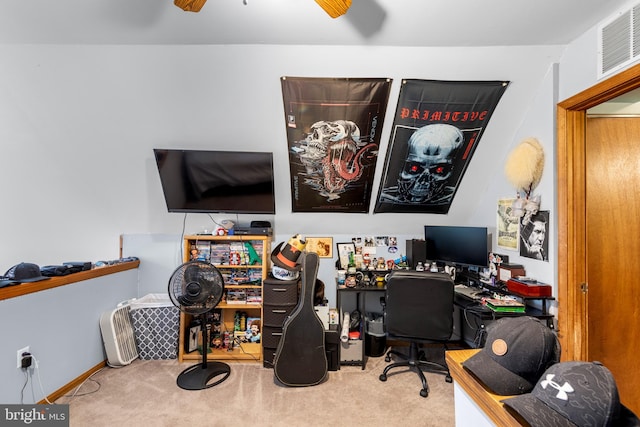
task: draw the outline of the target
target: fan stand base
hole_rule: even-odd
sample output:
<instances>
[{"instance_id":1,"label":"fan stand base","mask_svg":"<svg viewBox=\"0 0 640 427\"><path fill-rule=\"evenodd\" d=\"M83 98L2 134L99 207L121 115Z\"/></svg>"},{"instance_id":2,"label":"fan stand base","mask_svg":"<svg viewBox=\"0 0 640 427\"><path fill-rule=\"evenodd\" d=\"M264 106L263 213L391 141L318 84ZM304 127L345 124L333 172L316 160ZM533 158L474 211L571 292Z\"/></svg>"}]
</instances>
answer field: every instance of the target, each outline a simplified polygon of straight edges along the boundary
<instances>
[{"instance_id":1,"label":"fan stand base","mask_svg":"<svg viewBox=\"0 0 640 427\"><path fill-rule=\"evenodd\" d=\"M177 378L177 385L181 388L187 390L201 390L212 387L222 382L228 378L231 371L230 366L225 363L219 362L208 362L206 367L200 364L191 366L183 371ZM222 377L214 382L210 383L211 380L222 375Z\"/></svg>"}]
</instances>

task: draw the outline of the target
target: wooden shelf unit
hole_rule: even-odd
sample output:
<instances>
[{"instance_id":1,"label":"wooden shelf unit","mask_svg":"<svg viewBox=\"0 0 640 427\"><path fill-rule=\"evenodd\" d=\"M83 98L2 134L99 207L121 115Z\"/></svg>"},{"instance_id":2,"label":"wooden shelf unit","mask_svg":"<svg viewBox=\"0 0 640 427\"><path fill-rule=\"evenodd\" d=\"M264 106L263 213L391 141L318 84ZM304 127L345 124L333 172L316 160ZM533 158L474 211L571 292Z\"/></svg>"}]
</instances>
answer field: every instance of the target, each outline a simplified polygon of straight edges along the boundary
<instances>
[{"instance_id":1,"label":"wooden shelf unit","mask_svg":"<svg viewBox=\"0 0 640 427\"><path fill-rule=\"evenodd\" d=\"M186 235L183 240L184 252L184 262L191 260L191 251L197 244L204 245L210 244L217 245L219 250L221 245L228 244L232 246L233 244L249 242L256 251L260 259L259 263L251 265L247 264L228 264L231 257L230 253L226 253L227 259L221 260L216 255L212 264L225 276L225 291L236 289L257 289L263 297L263 282L267 277L270 267L270 236L262 235L226 235L222 236L204 235ZM243 343L239 346L234 346L230 352L227 348L218 349L209 347L207 360L242 361L254 361L260 363L263 359L262 343ZM247 312L247 317L258 317L263 321L263 303L230 304L223 300L215 308L222 310L222 329L233 333L235 311ZM199 351L186 352L185 343L192 317L181 311L180 316L180 323L178 357L179 362L188 361L201 361L202 357ZM259 276L259 284L248 284L236 283L226 280L236 273L243 275L252 273L256 280ZM246 255L239 260L244 263Z\"/></svg>"}]
</instances>

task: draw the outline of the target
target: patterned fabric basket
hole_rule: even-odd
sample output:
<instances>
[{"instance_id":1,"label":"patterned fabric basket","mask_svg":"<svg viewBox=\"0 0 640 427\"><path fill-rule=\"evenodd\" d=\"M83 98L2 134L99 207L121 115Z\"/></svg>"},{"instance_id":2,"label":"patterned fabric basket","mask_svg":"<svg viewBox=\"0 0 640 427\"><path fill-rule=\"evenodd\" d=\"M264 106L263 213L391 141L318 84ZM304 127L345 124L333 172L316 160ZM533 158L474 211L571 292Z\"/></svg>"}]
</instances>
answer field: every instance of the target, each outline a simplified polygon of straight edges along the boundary
<instances>
[{"instance_id":1,"label":"patterned fabric basket","mask_svg":"<svg viewBox=\"0 0 640 427\"><path fill-rule=\"evenodd\" d=\"M130 314L132 321L136 343L140 359L148 360L167 359L177 359L177 353L179 330L179 309L173 305L168 295L158 294L150 294L131 302Z\"/></svg>"}]
</instances>

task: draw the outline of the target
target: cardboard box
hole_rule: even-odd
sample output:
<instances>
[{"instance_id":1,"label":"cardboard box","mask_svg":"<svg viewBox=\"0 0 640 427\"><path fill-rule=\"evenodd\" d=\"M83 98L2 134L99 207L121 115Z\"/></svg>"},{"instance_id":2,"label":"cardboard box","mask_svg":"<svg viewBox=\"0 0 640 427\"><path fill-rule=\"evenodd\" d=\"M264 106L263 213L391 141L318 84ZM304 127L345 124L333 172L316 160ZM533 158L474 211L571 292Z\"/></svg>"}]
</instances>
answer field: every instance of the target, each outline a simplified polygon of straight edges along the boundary
<instances>
[{"instance_id":1,"label":"cardboard box","mask_svg":"<svg viewBox=\"0 0 640 427\"><path fill-rule=\"evenodd\" d=\"M316 313L322 322L325 330L329 330L329 307L325 305L326 306L315 306L314 309Z\"/></svg>"},{"instance_id":2,"label":"cardboard box","mask_svg":"<svg viewBox=\"0 0 640 427\"><path fill-rule=\"evenodd\" d=\"M363 341L358 339L356 340L348 340L348 342L340 342L340 362L361 362L363 358L363 347L362 349Z\"/></svg>"},{"instance_id":3,"label":"cardboard box","mask_svg":"<svg viewBox=\"0 0 640 427\"><path fill-rule=\"evenodd\" d=\"M519 264L515 264L503 263L498 268L498 281L506 282L510 279L517 276L525 276L525 270L523 266Z\"/></svg>"}]
</instances>

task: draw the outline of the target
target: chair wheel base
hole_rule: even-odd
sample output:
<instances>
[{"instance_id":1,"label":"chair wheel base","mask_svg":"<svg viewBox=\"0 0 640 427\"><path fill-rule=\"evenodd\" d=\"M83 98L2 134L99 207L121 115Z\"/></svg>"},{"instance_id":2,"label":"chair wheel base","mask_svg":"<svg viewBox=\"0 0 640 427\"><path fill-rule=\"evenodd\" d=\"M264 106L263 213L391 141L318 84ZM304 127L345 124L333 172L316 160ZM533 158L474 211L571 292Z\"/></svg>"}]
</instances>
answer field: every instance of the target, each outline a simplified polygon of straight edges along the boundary
<instances>
[{"instance_id":1,"label":"chair wheel base","mask_svg":"<svg viewBox=\"0 0 640 427\"><path fill-rule=\"evenodd\" d=\"M446 375L445 380L448 383L452 383L453 381L452 377L450 376L452 375Z\"/></svg>"},{"instance_id":2,"label":"chair wheel base","mask_svg":"<svg viewBox=\"0 0 640 427\"><path fill-rule=\"evenodd\" d=\"M387 380L387 376L385 374L381 374L379 377L380 381L385 382Z\"/></svg>"},{"instance_id":3,"label":"chair wheel base","mask_svg":"<svg viewBox=\"0 0 640 427\"><path fill-rule=\"evenodd\" d=\"M428 397L428 390L422 389L420 391L420 396L425 398Z\"/></svg>"}]
</instances>

